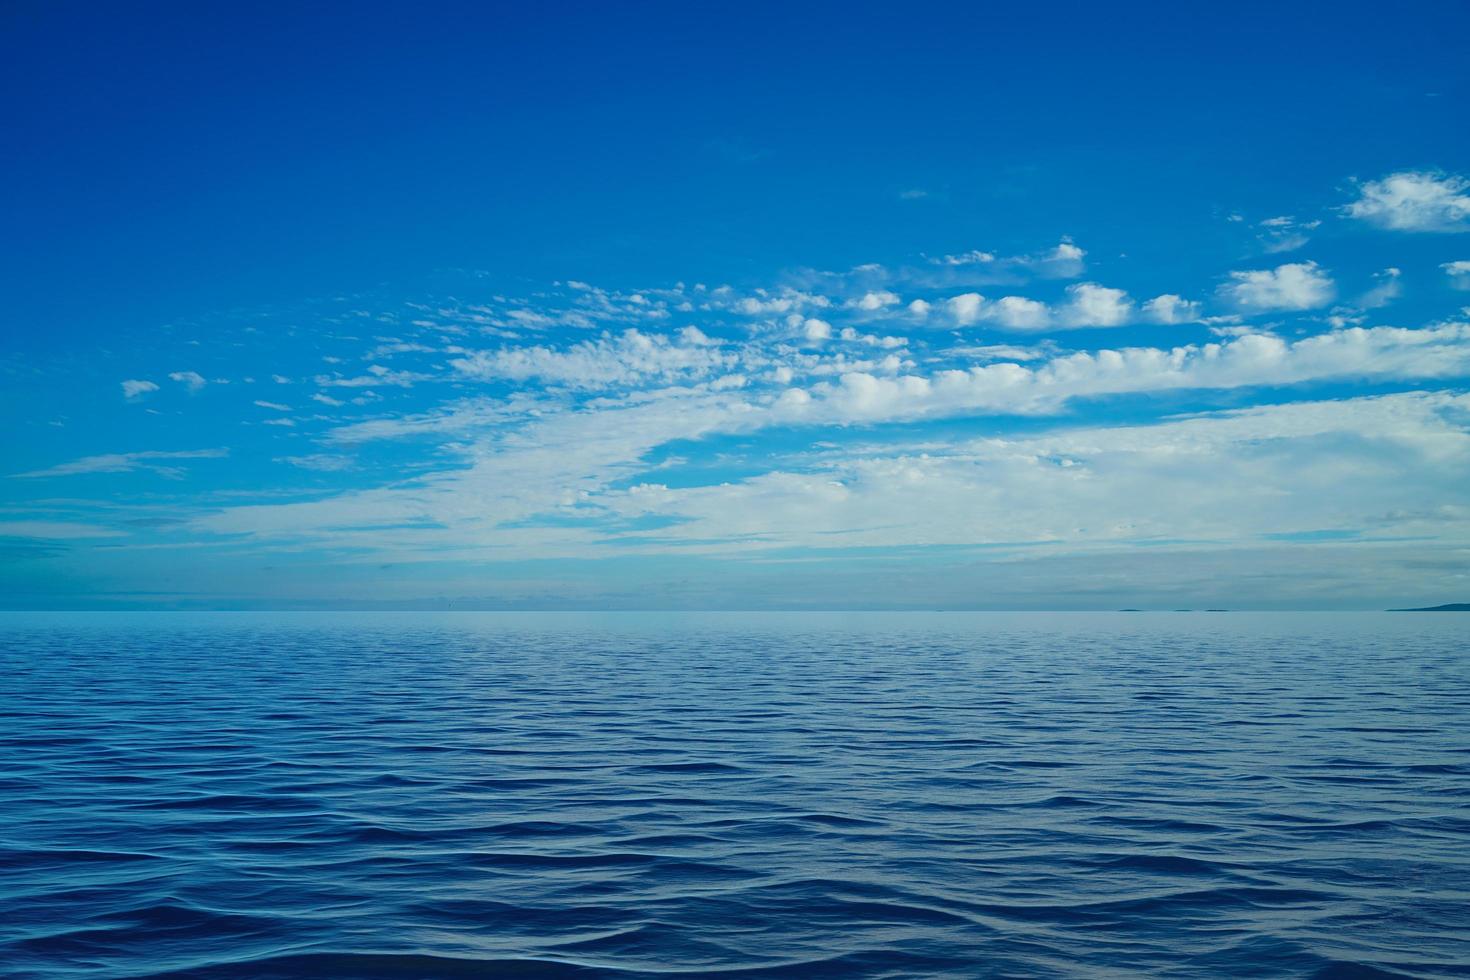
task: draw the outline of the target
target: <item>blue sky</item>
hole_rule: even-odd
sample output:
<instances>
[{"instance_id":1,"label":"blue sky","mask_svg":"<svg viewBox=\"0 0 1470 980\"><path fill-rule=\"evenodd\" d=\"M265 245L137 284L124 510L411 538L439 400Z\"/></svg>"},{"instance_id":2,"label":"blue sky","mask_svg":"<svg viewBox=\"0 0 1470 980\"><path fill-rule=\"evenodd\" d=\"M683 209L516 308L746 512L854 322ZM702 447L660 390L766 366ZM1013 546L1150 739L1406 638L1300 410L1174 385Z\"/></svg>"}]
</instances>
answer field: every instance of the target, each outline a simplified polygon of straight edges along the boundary
<instances>
[{"instance_id":1,"label":"blue sky","mask_svg":"<svg viewBox=\"0 0 1470 980\"><path fill-rule=\"evenodd\" d=\"M431 7L17 4L0 12L4 475L0 480L0 584L10 607L903 608L1366 607L1470 598L1470 142L1466 4L1356 5L1049 5L1041 12L938 5L435 5Z\"/></svg>"}]
</instances>

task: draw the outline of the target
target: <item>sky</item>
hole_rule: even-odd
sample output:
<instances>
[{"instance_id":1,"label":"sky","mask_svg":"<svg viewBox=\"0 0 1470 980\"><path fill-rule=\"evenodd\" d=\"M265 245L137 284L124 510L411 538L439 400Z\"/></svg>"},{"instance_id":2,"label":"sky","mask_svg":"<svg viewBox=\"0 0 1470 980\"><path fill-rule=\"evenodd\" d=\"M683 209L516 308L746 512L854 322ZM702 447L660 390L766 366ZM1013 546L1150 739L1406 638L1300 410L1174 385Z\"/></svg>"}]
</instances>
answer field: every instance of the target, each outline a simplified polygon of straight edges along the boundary
<instances>
[{"instance_id":1,"label":"sky","mask_svg":"<svg viewBox=\"0 0 1470 980\"><path fill-rule=\"evenodd\" d=\"M1470 4L957 4L94 4L10 2L0 14L0 607L58 609L1105 609L1124 608L1361 609L1470 599Z\"/></svg>"}]
</instances>

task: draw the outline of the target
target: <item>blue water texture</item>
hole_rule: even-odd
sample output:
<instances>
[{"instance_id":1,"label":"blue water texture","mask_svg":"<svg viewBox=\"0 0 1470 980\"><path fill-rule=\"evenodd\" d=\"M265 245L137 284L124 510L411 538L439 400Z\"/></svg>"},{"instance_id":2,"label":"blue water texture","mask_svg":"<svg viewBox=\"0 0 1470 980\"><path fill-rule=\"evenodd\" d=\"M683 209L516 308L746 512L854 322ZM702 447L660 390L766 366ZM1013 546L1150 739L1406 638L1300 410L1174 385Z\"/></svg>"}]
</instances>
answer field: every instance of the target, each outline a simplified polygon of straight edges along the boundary
<instances>
[{"instance_id":1,"label":"blue water texture","mask_svg":"<svg viewBox=\"0 0 1470 980\"><path fill-rule=\"evenodd\" d=\"M7 614L0 619L0 968L6 978L287 977L1470 977L1470 616L1419 614L128 614Z\"/></svg>"}]
</instances>

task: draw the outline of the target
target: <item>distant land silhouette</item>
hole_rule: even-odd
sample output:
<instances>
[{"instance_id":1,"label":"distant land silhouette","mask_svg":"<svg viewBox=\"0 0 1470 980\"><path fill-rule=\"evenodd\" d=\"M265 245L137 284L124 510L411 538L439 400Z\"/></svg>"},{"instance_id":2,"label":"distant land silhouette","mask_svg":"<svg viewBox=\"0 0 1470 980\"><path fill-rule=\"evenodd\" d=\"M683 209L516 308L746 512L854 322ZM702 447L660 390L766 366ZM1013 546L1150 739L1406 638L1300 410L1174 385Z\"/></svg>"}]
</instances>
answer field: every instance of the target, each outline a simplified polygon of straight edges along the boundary
<instances>
[{"instance_id":1,"label":"distant land silhouette","mask_svg":"<svg viewBox=\"0 0 1470 980\"><path fill-rule=\"evenodd\" d=\"M1399 609L1391 609L1387 611L1415 612L1470 612L1470 603L1449 603L1440 605L1428 607L1405 608Z\"/></svg>"},{"instance_id":2,"label":"distant land silhouette","mask_svg":"<svg viewBox=\"0 0 1470 980\"><path fill-rule=\"evenodd\" d=\"M1117 610L1119 612L1135 613L1147 611L1139 608L1128 607ZM1209 608L1204 610L1206 612L1228 612L1228 609L1220 608ZM1192 608L1180 608L1172 610L1174 612L1195 612L1196 610Z\"/></svg>"}]
</instances>

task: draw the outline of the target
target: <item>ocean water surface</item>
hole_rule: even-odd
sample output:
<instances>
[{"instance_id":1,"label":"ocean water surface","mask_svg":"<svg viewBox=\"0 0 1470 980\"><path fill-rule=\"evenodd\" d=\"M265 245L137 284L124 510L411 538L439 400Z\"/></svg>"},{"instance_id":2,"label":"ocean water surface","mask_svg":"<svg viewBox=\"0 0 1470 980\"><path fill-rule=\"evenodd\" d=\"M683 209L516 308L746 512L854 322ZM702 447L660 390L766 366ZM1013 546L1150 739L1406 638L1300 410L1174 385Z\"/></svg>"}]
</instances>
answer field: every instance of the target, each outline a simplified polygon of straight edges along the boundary
<instances>
[{"instance_id":1,"label":"ocean water surface","mask_svg":"<svg viewBox=\"0 0 1470 980\"><path fill-rule=\"evenodd\" d=\"M580 976L999 977L1470 977L1470 614L181 614L0 615L0 974L11 978Z\"/></svg>"}]
</instances>

